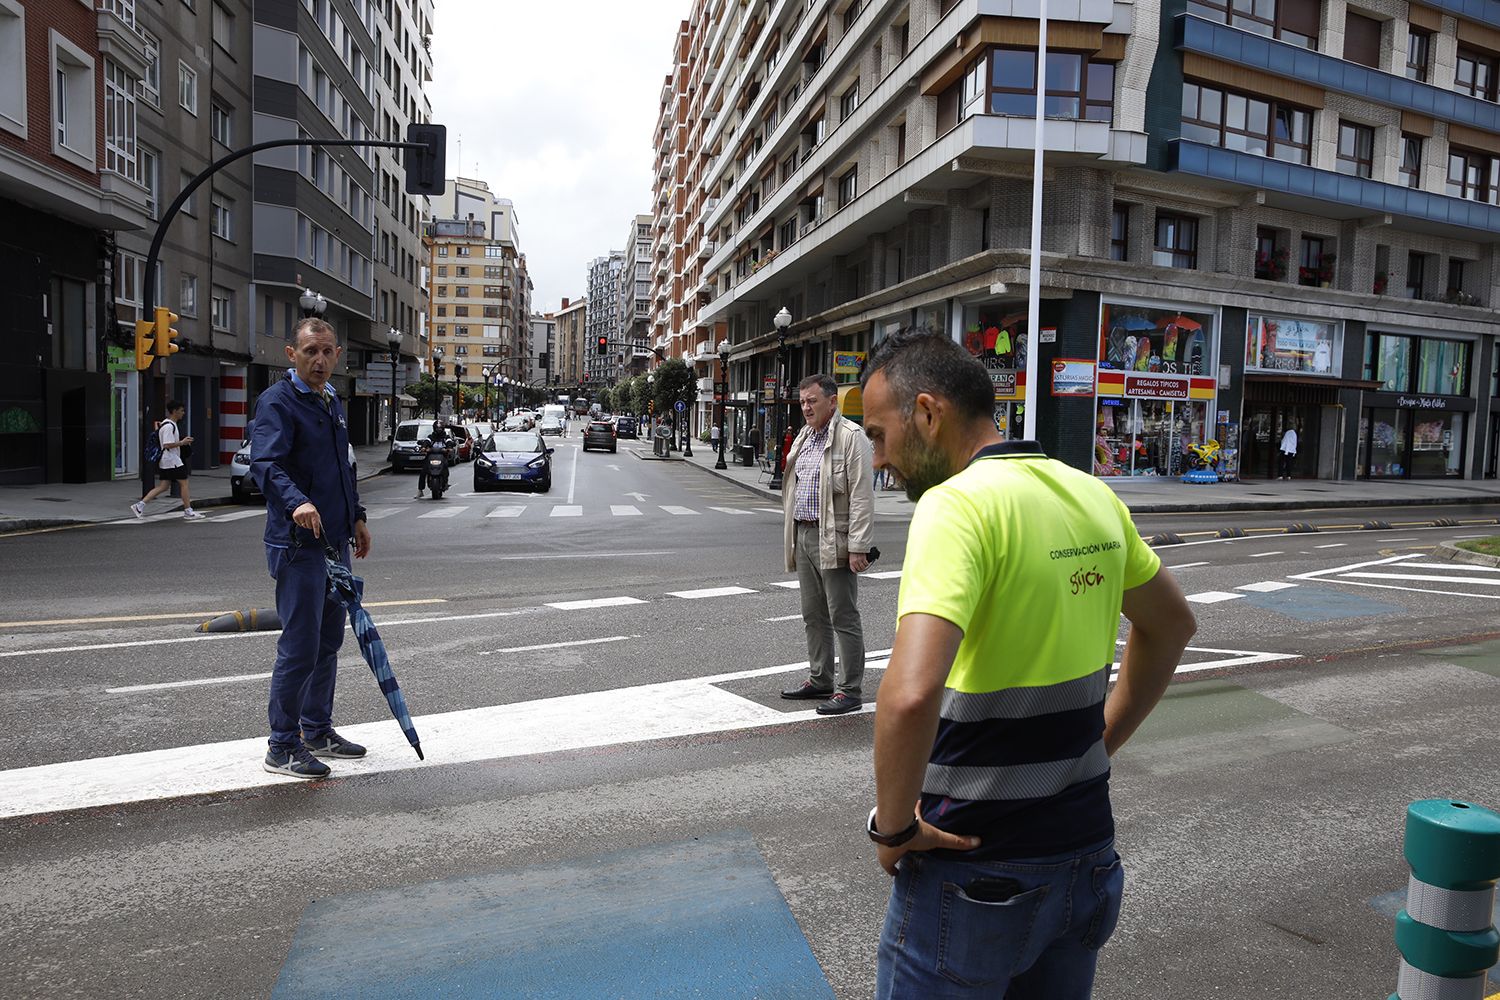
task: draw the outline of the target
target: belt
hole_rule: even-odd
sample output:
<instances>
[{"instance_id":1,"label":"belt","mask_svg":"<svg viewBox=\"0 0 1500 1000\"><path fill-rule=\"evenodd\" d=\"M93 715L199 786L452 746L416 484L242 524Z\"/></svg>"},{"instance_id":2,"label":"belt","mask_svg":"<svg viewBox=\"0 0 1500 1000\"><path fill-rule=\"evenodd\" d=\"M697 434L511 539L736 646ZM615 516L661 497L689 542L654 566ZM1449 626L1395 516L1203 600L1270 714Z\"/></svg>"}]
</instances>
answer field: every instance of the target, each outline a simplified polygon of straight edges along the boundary
<instances>
[{"instance_id":1,"label":"belt","mask_svg":"<svg viewBox=\"0 0 1500 1000\"><path fill-rule=\"evenodd\" d=\"M816 527L820 521L815 519L813 520L796 520L796 525L803 526Z\"/></svg>"}]
</instances>

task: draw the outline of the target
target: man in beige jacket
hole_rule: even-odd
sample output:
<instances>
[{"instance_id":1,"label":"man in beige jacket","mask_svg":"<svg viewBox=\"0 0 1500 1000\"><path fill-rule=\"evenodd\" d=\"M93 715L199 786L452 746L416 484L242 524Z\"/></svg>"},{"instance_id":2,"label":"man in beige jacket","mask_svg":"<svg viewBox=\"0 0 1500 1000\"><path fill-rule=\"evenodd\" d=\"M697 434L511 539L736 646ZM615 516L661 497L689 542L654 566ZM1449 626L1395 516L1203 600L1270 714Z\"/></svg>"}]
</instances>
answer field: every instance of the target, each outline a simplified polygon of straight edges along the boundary
<instances>
[{"instance_id":1,"label":"man in beige jacket","mask_svg":"<svg viewBox=\"0 0 1500 1000\"><path fill-rule=\"evenodd\" d=\"M786 459L783 486L784 552L787 571L797 571L810 661L810 678L780 694L785 699L822 699L816 711L826 716L857 711L861 706L861 685L865 663L865 648L857 602L857 575L868 567L873 538L874 499L871 449L858 427L837 412L837 385L829 375L811 375L799 384L799 401L806 424L793 443ZM834 634L838 637L838 671L835 685Z\"/></svg>"}]
</instances>

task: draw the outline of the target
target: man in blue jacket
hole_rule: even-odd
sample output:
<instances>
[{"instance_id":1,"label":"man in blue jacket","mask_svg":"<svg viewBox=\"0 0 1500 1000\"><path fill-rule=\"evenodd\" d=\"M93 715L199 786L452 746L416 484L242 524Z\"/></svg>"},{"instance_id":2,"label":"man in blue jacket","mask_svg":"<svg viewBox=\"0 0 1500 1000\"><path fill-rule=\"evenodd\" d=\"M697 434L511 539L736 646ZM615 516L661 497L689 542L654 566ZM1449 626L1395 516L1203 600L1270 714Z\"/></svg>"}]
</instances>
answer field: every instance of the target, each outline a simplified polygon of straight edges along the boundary
<instances>
[{"instance_id":1,"label":"man in blue jacket","mask_svg":"<svg viewBox=\"0 0 1500 1000\"><path fill-rule=\"evenodd\" d=\"M354 558L364 558L370 552L371 538L347 457L347 422L341 402L327 383L341 352L333 327L320 319L304 319L297 325L286 351L295 368L259 397L252 433L250 474L267 498L266 544L268 568L276 584L276 607L283 627L270 686L269 717L271 732L264 770L304 778L319 778L331 772L319 758L352 759L364 756L365 748L342 738L331 725L338 651L344 638L345 615L342 606L328 597L324 538L347 566L352 542Z\"/></svg>"}]
</instances>

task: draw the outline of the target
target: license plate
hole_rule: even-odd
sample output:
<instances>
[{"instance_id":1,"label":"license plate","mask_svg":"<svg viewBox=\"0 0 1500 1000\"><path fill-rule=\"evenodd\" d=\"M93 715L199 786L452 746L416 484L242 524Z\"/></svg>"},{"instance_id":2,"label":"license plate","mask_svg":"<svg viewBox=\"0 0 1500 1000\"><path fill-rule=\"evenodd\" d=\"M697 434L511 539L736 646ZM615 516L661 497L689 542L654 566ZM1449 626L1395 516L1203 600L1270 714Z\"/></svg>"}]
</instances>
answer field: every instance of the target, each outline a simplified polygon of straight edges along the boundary
<instances>
[{"instance_id":1,"label":"license plate","mask_svg":"<svg viewBox=\"0 0 1500 1000\"><path fill-rule=\"evenodd\" d=\"M524 477L518 473L504 473L498 475L498 478L502 480L519 480Z\"/></svg>"}]
</instances>

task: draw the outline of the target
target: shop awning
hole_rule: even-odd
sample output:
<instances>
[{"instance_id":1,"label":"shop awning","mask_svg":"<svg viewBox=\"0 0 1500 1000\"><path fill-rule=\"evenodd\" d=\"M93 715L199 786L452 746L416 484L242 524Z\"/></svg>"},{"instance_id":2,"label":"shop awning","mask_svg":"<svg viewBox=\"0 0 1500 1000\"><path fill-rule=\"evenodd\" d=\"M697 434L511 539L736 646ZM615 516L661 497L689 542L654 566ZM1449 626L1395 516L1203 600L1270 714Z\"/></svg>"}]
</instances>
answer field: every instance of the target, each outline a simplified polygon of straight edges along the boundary
<instances>
[{"instance_id":1,"label":"shop awning","mask_svg":"<svg viewBox=\"0 0 1500 1000\"><path fill-rule=\"evenodd\" d=\"M398 394L397 399L399 405L404 406L414 406L418 405L418 401L414 397L404 394Z\"/></svg>"},{"instance_id":2,"label":"shop awning","mask_svg":"<svg viewBox=\"0 0 1500 1000\"><path fill-rule=\"evenodd\" d=\"M1357 389L1363 391L1379 391L1384 384L1377 380L1352 379L1295 373L1245 372L1245 383L1273 383L1277 384L1344 389Z\"/></svg>"}]
</instances>

